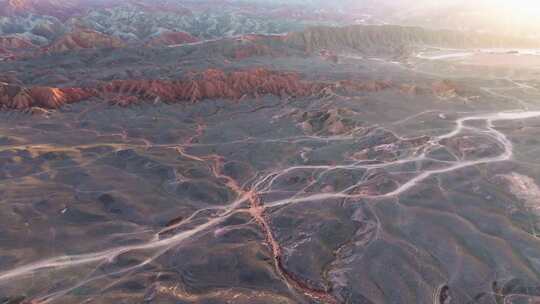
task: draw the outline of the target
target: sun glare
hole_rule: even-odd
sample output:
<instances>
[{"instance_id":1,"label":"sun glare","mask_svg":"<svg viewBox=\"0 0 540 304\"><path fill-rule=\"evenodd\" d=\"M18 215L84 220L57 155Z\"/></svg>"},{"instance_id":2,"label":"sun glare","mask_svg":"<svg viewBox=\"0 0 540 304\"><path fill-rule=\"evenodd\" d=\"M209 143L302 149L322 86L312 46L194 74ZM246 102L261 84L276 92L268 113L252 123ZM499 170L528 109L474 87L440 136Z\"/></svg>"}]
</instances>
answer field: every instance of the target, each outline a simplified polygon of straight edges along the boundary
<instances>
[{"instance_id":1,"label":"sun glare","mask_svg":"<svg viewBox=\"0 0 540 304\"><path fill-rule=\"evenodd\" d=\"M515 12L519 14L519 16L526 18L539 18L539 24L540 22L540 1L536 0L513 0L509 1L505 0L498 0L496 5L500 5L502 9Z\"/></svg>"}]
</instances>

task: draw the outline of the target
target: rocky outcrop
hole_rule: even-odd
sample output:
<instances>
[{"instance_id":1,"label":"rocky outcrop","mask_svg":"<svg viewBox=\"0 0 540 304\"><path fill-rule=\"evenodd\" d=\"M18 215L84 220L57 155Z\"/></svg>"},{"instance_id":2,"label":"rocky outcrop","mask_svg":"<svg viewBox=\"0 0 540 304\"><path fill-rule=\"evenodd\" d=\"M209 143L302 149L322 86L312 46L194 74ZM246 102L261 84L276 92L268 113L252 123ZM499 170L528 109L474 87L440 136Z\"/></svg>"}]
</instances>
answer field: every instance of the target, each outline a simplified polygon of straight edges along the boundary
<instances>
[{"instance_id":1,"label":"rocky outcrop","mask_svg":"<svg viewBox=\"0 0 540 304\"><path fill-rule=\"evenodd\" d=\"M354 116L355 112L354 111L342 108L338 109L313 111L295 111L293 114L298 122L298 126L307 134L314 135L312 134L322 135L320 134L329 135L336 135L348 132L357 127L356 123L350 117Z\"/></svg>"},{"instance_id":2,"label":"rocky outcrop","mask_svg":"<svg viewBox=\"0 0 540 304\"><path fill-rule=\"evenodd\" d=\"M151 38L145 45L148 47L158 47L163 46L180 45L182 44L198 42L199 39L185 32L175 32L169 31L160 34Z\"/></svg>"},{"instance_id":3,"label":"rocky outcrop","mask_svg":"<svg viewBox=\"0 0 540 304\"><path fill-rule=\"evenodd\" d=\"M68 51L85 49L104 48L118 48L126 46L124 42L117 38L100 33L99 32L87 29L77 29L59 38L44 50L50 53L64 52Z\"/></svg>"},{"instance_id":4,"label":"rocky outcrop","mask_svg":"<svg viewBox=\"0 0 540 304\"><path fill-rule=\"evenodd\" d=\"M442 99L448 99L456 97L459 93L458 88L456 84L449 80L442 80L438 81L435 81L432 85L432 93L436 96Z\"/></svg>"}]
</instances>

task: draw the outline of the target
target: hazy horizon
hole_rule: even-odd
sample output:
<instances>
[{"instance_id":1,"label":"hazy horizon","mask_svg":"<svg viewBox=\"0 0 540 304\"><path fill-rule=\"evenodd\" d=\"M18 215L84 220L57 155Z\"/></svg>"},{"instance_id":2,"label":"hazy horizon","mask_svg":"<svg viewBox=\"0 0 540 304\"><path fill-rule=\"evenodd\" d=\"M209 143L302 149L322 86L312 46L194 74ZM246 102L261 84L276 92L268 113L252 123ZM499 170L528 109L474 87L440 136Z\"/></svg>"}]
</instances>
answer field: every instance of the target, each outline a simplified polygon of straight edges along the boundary
<instances>
[{"instance_id":1,"label":"hazy horizon","mask_svg":"<svg viewBox=\"0 0 540 304\"><path fill-rule=\"evenodd\" d=\"M358 1L348 0L335 1L305 0L288 1L276 0L232 0L234 2L278 4L288 2L334 10L341 10L345 12L352 10L360 14L373 14L377 21L393 24L415 25L430 28L441 28L463 30L494 32L508 34L516 34L526 36L537 36L540 28L540 2L532 0L516 0L512 1L502 0L478 0L474 1L462 0L362 0Z\"/></svg>"}]
</instances>

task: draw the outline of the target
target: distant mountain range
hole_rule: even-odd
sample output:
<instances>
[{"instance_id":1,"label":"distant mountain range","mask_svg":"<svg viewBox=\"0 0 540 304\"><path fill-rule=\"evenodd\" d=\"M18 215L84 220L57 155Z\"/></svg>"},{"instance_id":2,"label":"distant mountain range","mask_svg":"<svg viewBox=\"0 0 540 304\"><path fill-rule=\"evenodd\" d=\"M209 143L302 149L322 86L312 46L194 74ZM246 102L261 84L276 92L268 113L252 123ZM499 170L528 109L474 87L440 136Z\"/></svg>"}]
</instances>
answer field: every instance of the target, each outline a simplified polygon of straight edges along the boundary
<instances>
[{"instance_id":1,"label":"distant mountain range","mask_svg":"<svg viewBox=\"0 0 540 304\"><path fill-rule=\"evenodd\" d=\"M373 25L396 24L442 29L446 28L507 36L530 37L538 33L513 11L507 11L505 18L494 19L504 8L486 0L469 3L462 1L438 1L435 5L432 1L388 0L369 0L359 1L345 0L332 3L316 0L303 1L299 0L288 1L278 0L265 1L259 0L246 1L236 0L163 1L137 0L0 0L0 58L10 58L38 51L46 53L93 48L135 46L157 47L252 34L283 34L293 32L303 32L307 27L320 26ZM258 46L247 53L267 52ZM334 33L339 41L341 34ZM394 54L395 50L383 50ZM312 43L321 43L310 38Z\"/></svg>"},{"instance_id":2,"label":"distant mountain range","mask_svg":"<svg viewBox=\"0 0 540 304\"><path fill-rule=\"evenodd\" d=\"M263 6L251 3L236 1L230 5L224 6L218 1L162 1L157 2L146 0L30 0L0 0L0 36L5 38L0 47L6 49L25 47L49 47L53 44L57 44L68 36L73 38L73 34L93 31L130 44L174 44L204 39L212 39L254 33L284 33L303 29L307 26L324 24L329 25L347 24L353 22L343 17L341 13L322 10L317 8L309 9L293 4L285 6L268 4ZM192 36L185 41L176 38L187 35ZM163 34L169 38L163 39ZM20 43L14 44L15 39Z\"/></svg>"}]
</instances>

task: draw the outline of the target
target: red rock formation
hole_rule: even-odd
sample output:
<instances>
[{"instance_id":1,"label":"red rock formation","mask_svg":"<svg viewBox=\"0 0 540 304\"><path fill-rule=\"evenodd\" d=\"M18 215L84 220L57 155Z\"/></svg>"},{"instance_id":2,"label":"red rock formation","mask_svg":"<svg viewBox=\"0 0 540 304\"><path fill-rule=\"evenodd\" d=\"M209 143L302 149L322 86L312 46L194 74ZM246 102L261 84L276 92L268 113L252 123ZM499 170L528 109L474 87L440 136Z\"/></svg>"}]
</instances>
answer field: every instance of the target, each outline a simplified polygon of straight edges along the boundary
<instances>
[{"instance_id":1,"label":"red rock formation","mask_svg":"<svg viewBox=\"0 0 540 304\"><path fill-rule=\"evenodd\" d=\"M146 46L150 47L163 46L178 45L182 44L198 42L199 39L185 32L165 32L161 34L150 39L146 44Z\"/></svg>"},{"instance_id":2,"label":"red rock formation","mask_svg":"<svg viewBox=\"0 0 540 304\"><path fill-rule=\"evenodd\" d=\"M93 94L92 92L84 89L78 88L64 88L38 87L34 87L29 90L29 95L33 98L34 104L40 107L51 108L57 108L65 104L69 104L90 98Z\"/></svg>"},{"instance_id":3,"label":"red rock formation","mask_svg":"<svg viewBox=\"0 0 540 304\"><path fill-rule=\"evenodd\" d=\"M113 37L88 29L78 29L57 39L56 41L46 48L46 51L52 53L83 49L102 48L116 48L125 47L125 43L120 40L120 39Z\"/></svg>"},{"instance_id":4,"label":"red rock formation","mask_svg":"<svg viewBox=\"0 0 540 304\"><path fill-rule=\"evenodd\" d=\"M53 108L57 108L63 105L72 103L87 99L93 95L93 91L77 88L67 88L37 87L26 88L21 86L11 85L4 83L0 83L0 106L4 108L23 110L34 107Z\"/></svg>"},{"instance_id":5,"label":"red rock formation","mask_svg":"<svg viewBox=\"0 0 540 304\"><path fill-rule=\"evenodd\" d=\"M238 99L245 95L252 96L267 94L282 96L286 95L295 96L305 96L313 94L317 89L318 85L301 81L300 77L296 74L270 71L263 69L255 69L226 73L220 70L209 69L191 79L179 81L149 81L145 80L137 81L114 81L99 89L108 100L113 96L121 95L126 96L138 96L143 99L164 101L168 102L187 101L194 102L205 99Z\"/></svg>"},{"instance_id":6,"label":"red rock formation","mask_svg":"<svg viewBox=\"0 0 540 304\"><path fill-rule=\"evenodd\" d=\"M65 104L69 104L87 99L91 97L98 97L113 104L124 106L140 102L154 101L171 102L195 102L206 99L229 99L238 100L245 96L254 97L265 95L301 97L314 95L328 89L333 90L341 89L350 92L362 91L375 92L392 87L390 83L379 81L343 81L335 83L310 82L302 80L299 75L294 73L270 71L260 68L225 73L221 70L209 69L201 73L194 74L184 80L116 80L90 88L84 89L80 88L24 87L0 82L0 107L14 109L26 109L34 107L53 108L58 108ZM341 129L340 125L336 125L335 129Z\"/></svg>"},{"instance_id":7,"label":"red rock formation","mask_svg":"<svg viewBox=\"0 0 540 304\"><path fill-rule=\"evenodd\" d=\"M66 19L73 15L83 12L83 8L82 3L78 0L4 0L0 0L0 15L9 16L16 14L23 14L30 13L42 15L48 15L57 17L61 19Z\"/></svg>"},{"instance_id":8,"label":"red rock formation","mask_svg":"<svg viewBox=\"0 0 540 304\"><path fill-rule=\"evenodd\" d=\"M445 99L456 97L458 95L458 91L457 86L456 84L448 80L440 80L442 81L437 81L432 84L432 93L439 97Z\"/></svg>"},{"instance_id":9,"label":"red rock formation","mask_svg":"<svg viewBox=\"0 0 540 304\"><path fill-rule=\"evenodd\" d=\"M0 48L9 49L28 49L35 48L37 47L33 43L26 39L14 36L0 36Z\"/></svg>"},{"instance_id":10,"label":"red rock formation","mask_svg":"<svg viewBox=\"0 0 540 304\"><path fill-rule=\"evenodd\" d=\"M238 99L245 95L252 96L267 94L279 96L287 95L294 96L308 96L320 89L320 85L301 81L300 77L296 74L280 72L274 72L262 69L255 69L226 73L222 71L210 69L196 75L190 79L175 81L153 80L120 80L111 82L93 89L69 88L35 87L26 88L21 86L12 85L5 83L0 83L0 104L3 108L16 109L26 109L34 107L53 108L87 99L93 96L98 96L112 103L125 106L141 101L157 101L174 102L187 101L194 102L205 99Z\"/></svg>"}]
</instances>

